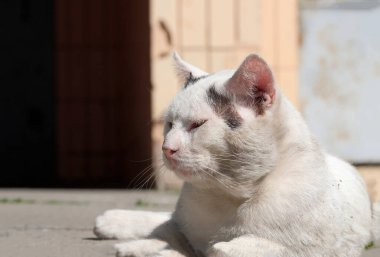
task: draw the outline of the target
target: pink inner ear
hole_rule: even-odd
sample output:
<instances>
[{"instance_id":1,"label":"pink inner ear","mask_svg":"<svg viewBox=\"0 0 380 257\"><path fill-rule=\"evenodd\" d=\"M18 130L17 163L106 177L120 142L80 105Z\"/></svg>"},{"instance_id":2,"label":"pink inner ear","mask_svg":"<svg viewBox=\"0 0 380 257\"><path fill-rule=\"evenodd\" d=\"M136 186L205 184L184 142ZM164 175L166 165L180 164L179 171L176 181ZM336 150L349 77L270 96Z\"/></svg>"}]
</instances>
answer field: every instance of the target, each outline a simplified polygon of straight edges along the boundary
<instances>
[{"instance_id":1,"label":"pink inner ear","mask_svg":"<svg viewBox=\"0 0 380 257\"><path fill-rule=\"evenodd\" d=\"M232 93L238 96L250 96L254 97L255 94L261 94L265 93L269 96L272 103L275 95L274 81L272 73L269 67L263 59L256 55L252 54L247 57L240 66L234 74L226 86L226 89Z\"/></svg>"}]
</instances>

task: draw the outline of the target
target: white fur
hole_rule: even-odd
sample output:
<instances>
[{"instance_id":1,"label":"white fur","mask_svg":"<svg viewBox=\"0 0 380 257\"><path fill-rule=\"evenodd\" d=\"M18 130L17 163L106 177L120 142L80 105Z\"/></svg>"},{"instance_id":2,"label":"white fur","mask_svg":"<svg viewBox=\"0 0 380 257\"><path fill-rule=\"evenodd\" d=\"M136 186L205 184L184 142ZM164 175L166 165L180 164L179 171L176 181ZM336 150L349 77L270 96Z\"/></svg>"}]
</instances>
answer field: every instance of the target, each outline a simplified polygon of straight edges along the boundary
<instances>
[{"instance_id":1,"label":"white fur","mask_svg":"<svg viewBox=\"0 0 380 257\"><path fill-rule=\"evenodd\" d=\"M256 115L244 106L237 106L237 111L245 122L237 129L230 129L224 120L215 113L207 102L206 92L212 84L221 94L234 71L224 71L209 76L181 91L175 97L166 114L165 147L180 149L176 154L176 161L165 160L166 165L185 181L175 212L170 220L168 214L139 213L130 211L109 211L97 219L95 230L98 237L131 239L149 237L148 241L132 241L118 246L118 256L166 256L259 257L358 257L373 235L379 236L380 224L380 205L374 205L372 214L371 206L364 182L354 167L323 152L312 136L300 115L276 87L275 102L266 110L264 115ZM177 55L179 68L195 75L199 70L183 64ZM208 120L196 130L189 130L189 125L198 120Z\"/></svg>"},{"instance_id":2,"label":"white fur","mask_svg":"<svg viewBox=\"0 0 380 257\"><path fill-rule=\"evenodd\" d=\"M156 239L139 239L141 240L137 240L116 244L115 246L117 253L116 255L119 257L125 256L144 257L153 255L154 256L161 256L161 252L164 251L167 246L168 248L168 243L164 241Z\"/></svg>"},{"instance_id":3,"label":"white fur","mask_svg":"<svg viewBox=\"0 0 380 257\"><path fill-rule=\"evenodd\" d=\"M191 76L196 77L207 75L207 73L196 67L186 62L175 52L173 54L173 59L175 63L175 70L179 79L183 82Z\"/></svg>"},{"instance_id":4,"label":"white fur","mask_svg":"<svg viewBox=\"0 0 380 257\"><path fill-rule=\"evenodd\" d=\"M228 242L220 242L213 245L208 251L207 255L210 257L230 257L228 256L243 257L262 256L265 257L275 257L281 255L284 250L283 246L275 244L276 243L261 238L257 238L252 235L246 235L234 239Z\"/></svg>"},{"instance_id":5,"label":"white fur","mask_svg":"<svg viewBox=\"0 0 380 257\"><path fill-rule=\"evenodd\" d=\"M114 210L107 210L104 214L97 217L95 222L94 233L100 238L108 239L112 238L117 239L135 239L144 238L150 235L154 229L163 223L169 220L171 216L171 213L162 212L160 213L156 212L136 211L120 210L116 209ZM145 224L141 227L140 224Z\"/></svg>"}]
</instances>

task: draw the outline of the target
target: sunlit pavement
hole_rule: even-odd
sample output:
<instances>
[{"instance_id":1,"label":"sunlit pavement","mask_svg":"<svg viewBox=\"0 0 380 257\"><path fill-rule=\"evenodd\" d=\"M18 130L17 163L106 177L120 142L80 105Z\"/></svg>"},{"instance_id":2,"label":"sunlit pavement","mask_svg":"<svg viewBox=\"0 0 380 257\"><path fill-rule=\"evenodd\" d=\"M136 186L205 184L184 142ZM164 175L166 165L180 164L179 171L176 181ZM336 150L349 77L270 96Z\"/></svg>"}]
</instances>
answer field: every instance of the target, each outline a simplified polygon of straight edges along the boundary
<instances>
[{"instance_id":1,"label":"sunlit pavement","mask_svg":"<svg viewBox=\"0 0 380 257\"><path fill-rule=\"evenodd\" d=\"M117 241L111 240L97 240L92 233L92 229L95 217L107 209L115 208L149 210L173 210L179 192L135 191L117 190L13 190L0 189L0 257L24 256L33 257L66 257L89 256L93 257L116 256L112 245ZM380 257L380 248L375 247L365 252L363 256L368 257Z\"/></svg>"}]
</instances>

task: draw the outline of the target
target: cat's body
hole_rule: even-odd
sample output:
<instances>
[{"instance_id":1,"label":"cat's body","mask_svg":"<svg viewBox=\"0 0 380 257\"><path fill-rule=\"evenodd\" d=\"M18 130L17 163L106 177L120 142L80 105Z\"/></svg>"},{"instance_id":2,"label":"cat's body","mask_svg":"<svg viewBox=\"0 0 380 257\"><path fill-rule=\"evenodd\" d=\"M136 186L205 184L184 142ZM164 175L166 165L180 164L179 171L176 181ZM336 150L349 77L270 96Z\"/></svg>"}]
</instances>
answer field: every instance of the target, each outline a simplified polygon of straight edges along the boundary
<instances>
[{"instance_id":1,"label":"cat's body","mask_svg":"<svg viewBox=\"0 0 380 257\"><path fill-rule=\"evenodd\" d=\"M358 257L366 244L371 240L372 233L378 233L377 225L378 205L373 212L363 180L352 166L323 152L313 138L300 115L276 87L270 70L262 59L252 55L247 58L236 72L226 71L209 75L186 63L176 56L177 68L185 82L185 87L177 94L166 114L165 140L163 147L165 164L185 181L174 215L113 210L99 217L94 231L99 237L133 239L146 237L150 239L132 241L118 245L118 256L187 256L308 257Z\"/></svg>"}]
</instances>

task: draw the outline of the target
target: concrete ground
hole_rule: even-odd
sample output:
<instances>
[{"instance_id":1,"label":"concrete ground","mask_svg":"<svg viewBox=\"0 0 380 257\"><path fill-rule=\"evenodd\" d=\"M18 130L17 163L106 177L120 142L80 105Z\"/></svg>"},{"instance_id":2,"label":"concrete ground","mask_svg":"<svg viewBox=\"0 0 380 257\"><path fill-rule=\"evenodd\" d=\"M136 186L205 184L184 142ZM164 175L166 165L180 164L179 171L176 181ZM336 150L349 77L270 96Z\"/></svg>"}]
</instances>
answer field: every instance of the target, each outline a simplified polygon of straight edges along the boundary
<instances>
[{"instance_id":1,"label":"concrete ground","mask_svg":"<svg viewBox=\"0 0 380 257\"><path fill-rule=\"evenodd\" d=\"M113 246L116 240L97 240L92 233L92 229L95 217L107 209L115 208L157 210L173 210L179 192L135 191L105 190L21 190L0 189L0 257L20 257L24 256L33 257L103 257L116 255ZM363 257L380 257L380 241L375 247L365 252Z\"/></svg>"},{"instance_id":2,"label":"concrete ground","mask_svg":"<svg viewBox=\"0 0 380 257\"><path fill-rule=\"evenodd\" d=\"M33 257L95 257L116 256L113 247L115 240L97 240L92 232L95 217L106 210L115 208L161 210L172 210L179 193L162 193L154 191L148 191L134 192L125 190L121 191L99 190L8 190L0 189L0 257L20 257L24 256Z\"/></svg>"}]
</instances>

